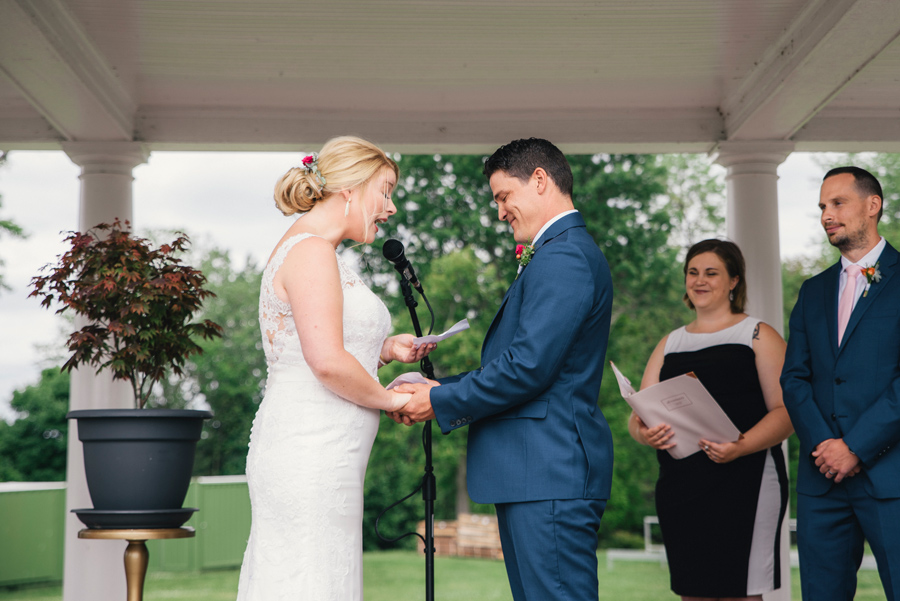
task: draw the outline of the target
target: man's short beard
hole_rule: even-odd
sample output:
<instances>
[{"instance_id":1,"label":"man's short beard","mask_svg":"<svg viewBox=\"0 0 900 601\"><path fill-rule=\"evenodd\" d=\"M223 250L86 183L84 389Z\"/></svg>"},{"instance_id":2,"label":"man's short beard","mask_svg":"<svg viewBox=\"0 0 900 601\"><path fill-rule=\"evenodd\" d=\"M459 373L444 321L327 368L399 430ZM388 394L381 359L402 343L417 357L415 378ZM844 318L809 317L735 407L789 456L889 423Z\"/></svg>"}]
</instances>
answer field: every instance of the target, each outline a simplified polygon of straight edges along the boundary
<instances>
[{"instance_id":1,"label":"man's short beard","mask_svg":"<svg viewBox=\"0 0 900 601\"><path fill-rule=\"evenodd\" d=\"M829 242L835 247L844 252L867 247L868 238L866 228L863 227L855 231L847 233L846 235L835 238L829 237Z\"/></svg>"}]
</instances>

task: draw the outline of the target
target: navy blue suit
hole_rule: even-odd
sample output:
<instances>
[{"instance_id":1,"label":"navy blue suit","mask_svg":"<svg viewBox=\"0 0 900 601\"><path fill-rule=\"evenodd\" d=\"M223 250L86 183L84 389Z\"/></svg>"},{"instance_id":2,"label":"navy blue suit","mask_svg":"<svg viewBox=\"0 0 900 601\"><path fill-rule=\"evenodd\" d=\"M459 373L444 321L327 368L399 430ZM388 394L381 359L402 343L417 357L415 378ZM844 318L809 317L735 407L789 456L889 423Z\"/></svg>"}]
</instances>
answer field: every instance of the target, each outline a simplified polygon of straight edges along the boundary
<instances>
[{"instance_id":1,"label":"navy blue suit","mask_svg":"<svg viewBox=\"0 0 900 601\"><path fill-rule=\"evenodd\" d=\"M857 301L839 347L837 339L838 284L842 267L840 262L804 283L790 319L790 334L781 381L786 406L801 444L798 471L798 538L804 599L852 599L856 586L856 573L863 553L863 536L868 540L876 556L888 599L900 599L900 448L900 348L900 254L887 243L879 259L881 282L871 283L868 293ZM862 472L837 484L820 473L811 454L820 442L841 437L861 462Z\"/></svg>"},{"instance_id":2,"label":"navy blue suit","mask_svg":"<svg viewBox=\"0 0 900 601\"><path fill-rule=\"evenodd\" d=\"M467 483L470 496L477 502L497 504L505 558L515 599L597 598L596 561L596 532L611 486L613 452L610 430L597 404L610 326L612 287L608 263L587 231L580 213L567 215L549 227L538 240L532 260L511 285L489 329L482 347L481 369L444 380L429 392L436 419L443 433L468 425ZM576 573L534 572L546 564L564 562L569 554ZM589 582L580 573L593 570ZM558 532L541 533L543 525Z\"/></svg>"}]
</instances>

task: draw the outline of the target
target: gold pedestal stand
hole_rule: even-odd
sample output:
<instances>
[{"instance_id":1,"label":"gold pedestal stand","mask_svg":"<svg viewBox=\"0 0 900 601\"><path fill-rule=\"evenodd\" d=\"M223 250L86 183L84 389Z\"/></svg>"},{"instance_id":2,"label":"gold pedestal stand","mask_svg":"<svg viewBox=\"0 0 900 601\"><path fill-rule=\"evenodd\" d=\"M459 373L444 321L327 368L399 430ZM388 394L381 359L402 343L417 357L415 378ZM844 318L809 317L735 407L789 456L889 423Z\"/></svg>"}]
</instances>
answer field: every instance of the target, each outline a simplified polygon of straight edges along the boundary
<instances>
[{"instance_id":1,"label":"gold pedestal stand","mask_svg":"<svg viewBox=\"0 0 900 601\"><path fill-rule=\"evenodd\" d=\"M145 544L146 540L189 538L195 536L195 530L189 526L179 528L141 529L81 529L77 537L85 539L112 540L127 540L128 544L124 556L127 591L127 601L142 601L143 595L143 587L149 558L149 554Z\"/></svg>"}]
</instances>

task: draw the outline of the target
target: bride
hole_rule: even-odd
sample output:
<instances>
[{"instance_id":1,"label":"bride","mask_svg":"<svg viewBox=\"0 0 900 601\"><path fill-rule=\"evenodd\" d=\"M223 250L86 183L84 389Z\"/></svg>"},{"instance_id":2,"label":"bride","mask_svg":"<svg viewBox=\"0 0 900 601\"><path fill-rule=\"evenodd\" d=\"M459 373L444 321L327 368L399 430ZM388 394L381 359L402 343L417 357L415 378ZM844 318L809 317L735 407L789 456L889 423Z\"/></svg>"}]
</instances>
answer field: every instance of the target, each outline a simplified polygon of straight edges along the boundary
<instances>
[{"instance_id":1,"label":"bride","mask_svg":"<svg viewBox=\"0 0 900 601\"><path fill-rule=\"evenodd\" d=\"M414 346L412 334L387 337L392 324L388 310L335 251L345 238L361 243L373 242L379 225L397 212L391 198L398 176L398 165L373 144L355 137L341 137L330 140L319 153L304 157L300 166L289 170L276 185L275 202L284 215L302 214L280 239L268 262L262 278L259 315L268 369L267 388L253 423L246 468L252 509L252 527L240 574L238 601L329 600L351 601L362 598L362 537L363 485L367 462L379 423L379 410L397 411L411 396L389 391L378 383L376 369L394 360L409 363L420 361L435 345Z\"/></svg>"}]
</instances>

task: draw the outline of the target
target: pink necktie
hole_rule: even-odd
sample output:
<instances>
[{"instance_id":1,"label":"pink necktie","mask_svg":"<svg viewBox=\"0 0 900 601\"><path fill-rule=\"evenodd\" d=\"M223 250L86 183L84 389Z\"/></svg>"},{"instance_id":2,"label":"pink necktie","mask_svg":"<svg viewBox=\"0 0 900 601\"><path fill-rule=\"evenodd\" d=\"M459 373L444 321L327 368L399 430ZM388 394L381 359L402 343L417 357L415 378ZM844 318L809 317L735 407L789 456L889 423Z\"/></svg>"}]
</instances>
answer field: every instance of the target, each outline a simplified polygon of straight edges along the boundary
<instances>
[{"instance_id":1,"label":"pink necktie","mask_svg":"<svg viewBox=\"0 0 900 601\"><path fill-rule=\"evenodd\" d=\"M839 302L838 315L838 344L840 345L853 308L853 304L856 294L856 281L861 272L861 268L855 264L851 264L846 268L847 278L846 284Z\"/></svg>"}]
</instances>

